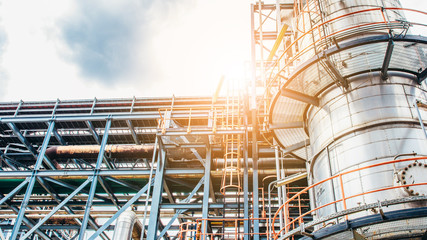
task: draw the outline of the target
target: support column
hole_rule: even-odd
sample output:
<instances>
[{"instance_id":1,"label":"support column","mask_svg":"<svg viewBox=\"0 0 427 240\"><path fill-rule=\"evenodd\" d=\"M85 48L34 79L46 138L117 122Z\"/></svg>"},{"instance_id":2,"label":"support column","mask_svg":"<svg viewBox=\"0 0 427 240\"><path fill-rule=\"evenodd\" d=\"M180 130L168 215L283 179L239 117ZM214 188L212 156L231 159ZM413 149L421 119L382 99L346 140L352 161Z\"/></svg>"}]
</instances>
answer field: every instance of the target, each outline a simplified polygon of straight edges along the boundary
<instances>
[{"instance_id":1,"label":"support column","mask_svg":"<svg viewBox=\"0 0 427 240\"><path fill-rule=\"evenodd\" d=\"M276 141L274 139L275 151L276 170L276 181L279 181L281 178L281 167L279 159L279 148L277 145ZM283 190L282 192L282 187L277 187L278 201L278 205L279 207L282 206L282 196ZM283 210L280 210L279 215L279 224L281 230L284 226L283 225ZM281 236L283 236L283 234L281 231ZM272 226L275 226L273 225L275 224L271 223ZM285 187L286 189L286 186Z\"/></svg>"},{"instance_id":2,"label":"support column","mask_svg":"<svg viewBox=\"0 0 427 240\"><path fill-rule=\"evenodd\" d=\"M166 159L166 152L164 148L161 140L159 140L159 152L158 161L156 169L155 179L151 205L150 210L149 226L148 227L147 240L156 240L157 236L158 222L160 214L160 205L162 198L163 188L164 174Z\"/></svg>"},{"instance_id":3,"label":"support column","mask_svg":"<svg viewBox=\"0 0 427 240\"><path fill-rule=\"evenodd\" d=\"M203 204L202 211L202 219L206 219L210 216L208 216L209 210L209 200L210 186L210 182L211 174L210 176L211 168L211 155L212 157L211 145L209 144L207 148L206 158L205 165L204 186ZM202 233L207 233L208 227L208 223L207 221L203 221L202 229ZM206 235L201 235L203 236L202 240L206 240L207 239Z\"/></svg>"},{"instance_id":4,"label":"support column","mask_svg":"<svg viewBox=\"0 0 427 240\"><path fill-rule=\"evenodd\" d=\"M244 222L244 232L246 233L250 233L249 209L249 195L248 197L249 190L248 169L248 137L249 137L247 129L246 129L244 137L243 151L244 161L243 185L244 203L244 219L246 219ZM248 240L250 239L250 235L249 234L245 234L244 236L244 240ZM247 126L247 116L245 119L245 126Z\"/></svg>"},{"instance_id":5,"label":"support column","mask_svg":"<svg viewBox=\"0 0 427 240\"><path fill-rule=\"evenodd\" d=\"M259 240L259 210L258 177L258 156L257 135L257 127L258 129L257 123L256 110L252 110L252 127L253 125L252 134L252 149L253 171L253 217L255 218L254 223L253 229L254 235L254 240Z\"/></svg>"},{"instance_id":6,"label":"support column","mask_svg":"<svg viewBox=\"0 0 427 240\"><path fill-rule=\"evenodd\" d=\"M42 162L44 158L45 152L49 143L52 132L55 125L55 121L50 121L49 124L46 134L41 147L40 151L37 156L37 158L32 175L30 178L24 197L22 201L21 206L16 219L15 222L10 239L13 240L17 239L18 234L20 230L21 224L24 217L25 211L26 208L30 199L31 194L34 187L37 175L38 172L41 166Z\"/></svg>"},{"instance_id":7,"label":"support column","mask_svg":"<svg viewBox=\"0 0 427 240\"><path fill-rule=\"evenodd\" d=\"M254 218L259 218L258 190L258 165L257 161L258 159L257 136L257 117L256 113L257 109L256 94L256 70L257 62L256 64L255 31L255 22L254 15L255 13L254 6L252 3L251 8L251 62L252 74L251 78L252 82L252 93L251 104L250 108L252 117L252 149L253 171L253 206ZM254 234L254 240L259 240L259 220L254 220L253 232ZM259 2L259 6L260 16L261 14L261 2ZM262 78L264 73L261 72ZM262 52L262 46L261 49Z\"/></svg>"},{"instance_id":8,"label":"support column","mask_svg":"<svg viewBox=\"0 0 427 240\"><path fill-rule=\"evenodd\" d=\"M101 167L102 161L104 157L105 147L107 143L109 130L111 126L111 119L108 119L104 130L104 133L101 144L100 149L97 160L95 169L94 170L93 178L86 205L81 227L79 233L79 240L83 240L84 238L90 216L90 211L96 190L98 179L98 173Z\"/></svg>"}]
</instances>

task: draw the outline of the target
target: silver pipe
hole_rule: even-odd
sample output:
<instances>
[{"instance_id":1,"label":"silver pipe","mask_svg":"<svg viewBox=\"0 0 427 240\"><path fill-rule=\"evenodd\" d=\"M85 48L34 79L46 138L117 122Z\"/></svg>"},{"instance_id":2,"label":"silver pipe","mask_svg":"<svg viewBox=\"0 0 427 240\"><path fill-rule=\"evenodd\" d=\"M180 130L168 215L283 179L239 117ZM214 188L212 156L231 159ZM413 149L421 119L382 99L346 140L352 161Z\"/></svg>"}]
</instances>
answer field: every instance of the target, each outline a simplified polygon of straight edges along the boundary
<instances>
[{"instance_id":1,"label":"silver pipe","mask_svg":"<svg viewBox=\"0 0 427 240\"><path fill-rule=\"evenodd\" d=\"M281 166L280 172L281 174L281 179L285 179L286 178L285 169L283 158L283 152L281 152L280 160ZM278 192L281 191L282 195L282 201L284 204L287 200L287 194L286 185L284 186L278 187ZM286 226L288 222L288 218L284 219L284 215L281 215L281 219L283 219L283 223L285 227ZM286 207L282 210L288 212L288 210L286 206L284 206ZM285 235L284 234L284 232L281 232L281 236ZM290 174L289 174L287 175L292 175Z\"/></svg>"},{"instance_id":2,"label":"silver pipe","mask_svg":"<svg viewBox=\"0 0 427 240\"><path fill-rule=\"evenodd\" d=\"M137 220L136 213L130 210L126 210L121 214L117 220L115 227L113 238L113 240L127 240L131 239L132 235L132 231Z\"/></svg>"},{"instance_id":3,"label":"silver pipe","mask_svg":"<svg viewBox=\"0 0 427 240\"><path fill-rule=\"evenodd\" d=\"M414 152L414 153L399 154L395 156L394 155L393 161L394 161L399 158L405 156L415 156L418 154ZM397 174L397 171L395 163L393 163L393 166L394 174Z\"/></svg>"},{"instance_id":4,"label":"silver pipe","mask_svg":"<svg viewBox=\"0 0 427 240\"><path fill-rule=\"evenodd\" d=\"M280 181L282 179L278 179L278 180L273 181L269 183L268 188L268 200L269 216L268 214L269 218L269 221L271 228L274 228L274 223L272 223L271 214L271 192L272 184L274 184L273 188L275 185L276 187L276 183ZM271 231L273 229L270 229L270 233ZM281 206L280 204L279 208Z\"/></svg>"},{"instance_id":5,"label":"silver pipe","mask_svg":"<svg viewBox=\"0 0 427 240\"><path fill-rule=\"evenodd\" d=\"M421 114L419 110L418 105L417 106L418 101L416 98L414 101L414 104L413 104L415 107L417 111L418 117L420 124L421 127L425 135L425 136L427 140L427 133L422 119Z\"/></svg>"}]
</instances>

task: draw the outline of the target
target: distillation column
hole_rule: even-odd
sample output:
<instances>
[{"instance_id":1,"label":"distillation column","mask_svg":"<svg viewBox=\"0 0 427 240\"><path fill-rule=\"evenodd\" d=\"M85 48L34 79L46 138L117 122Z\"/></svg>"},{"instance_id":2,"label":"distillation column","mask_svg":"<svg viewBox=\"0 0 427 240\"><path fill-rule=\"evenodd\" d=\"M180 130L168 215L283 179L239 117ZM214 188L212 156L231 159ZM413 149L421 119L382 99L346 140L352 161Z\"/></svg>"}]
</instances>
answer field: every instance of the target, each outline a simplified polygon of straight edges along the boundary
<instances>
[{"instance_id":1,"label":"distillation column","mask_svg":"<svg viewBox=\"0 0 427 240\"><path fill-rule=\"evenodd\" d=\"M401 7L400 2L396 0L341 1L337 0L304 1L296 1L294 28L296 42L287 48L289 59L281 58L282 69L271 76L288 76L285 81L270 85L279 86L270 109L270 124L279 125L302 120L303 126L296 135L295 129L274 129L275 138L284 147L300 136L305 136L309 139L311 155L308 160L309 183L314 184L347 171L395 159L400 155L427 156L427 140L420 123L419 118L427 120L427 112L420 108L417 114L416 101L426 102L427 96L425 78L427 62L427 38L410 34L410 24L406 20L404 15L418 13ZM358 171L338 178L321 184L314 188L311 197L313 209L339 200L348 196L361 195L322 208L312 213L316 219L344 210L381 201L421 195L427 195L425 188L404 188L363 194L374 190L403 184L402 170L415 162L403 162ZM427 173L424 159L415 163L421 167L413 177L414 183L419 183ZM384 211L425 206L425 201L387 207ZM351 219L373 214L367 210L350 216ZM333 221L346 221L345 217Z\"/></svg>"}]
</instances>

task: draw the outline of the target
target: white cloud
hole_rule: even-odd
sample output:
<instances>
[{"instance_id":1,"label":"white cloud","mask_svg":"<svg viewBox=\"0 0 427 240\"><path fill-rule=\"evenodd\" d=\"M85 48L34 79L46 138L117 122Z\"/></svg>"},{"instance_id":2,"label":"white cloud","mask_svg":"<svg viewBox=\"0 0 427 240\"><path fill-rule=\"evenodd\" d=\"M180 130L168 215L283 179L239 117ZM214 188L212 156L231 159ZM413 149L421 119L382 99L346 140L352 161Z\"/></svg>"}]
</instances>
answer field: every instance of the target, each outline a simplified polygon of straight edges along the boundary
<instances>
[{"instance_id":1,"label":"white cloud","mask_svg":"<svg viewBox=\"0 0 427 240\"><path fill-rule=\"evenodd\" d=\"M212 94L222 74L235 79L243 78L245 61L250 60L250 0L227 0L205 1L194 0L110 1L98 1L92 2L68 0L58 1L40 0L36 1L26 0L0 1L0 50L3 30L6 36L6 42L0 57L0 82L4 91L0 97L1 101L56 99L127 97L136 96L205 95ZM111 55L120 57L114 59L117 63L129 68L107 81L102 78L102 69L98 76L84 73L84 66L76 60L76 51L64 39L64 24L89 16L100 14L120 18L120 14L128 14L128 20L124 21L122 27L129 23L134 39L124 48L118 48L121 52L129 49L129 55ZM423 10L427 9L427 2L403 0L403 6ZM81 11L83 4L89 4L90 8ZM76 30L85 27L85 21ZM416 14L406 14L410 19ZM427 22L418 16L421 22ZM140 12L142 16L134 17Z\"/></svg>"}]
</instances>

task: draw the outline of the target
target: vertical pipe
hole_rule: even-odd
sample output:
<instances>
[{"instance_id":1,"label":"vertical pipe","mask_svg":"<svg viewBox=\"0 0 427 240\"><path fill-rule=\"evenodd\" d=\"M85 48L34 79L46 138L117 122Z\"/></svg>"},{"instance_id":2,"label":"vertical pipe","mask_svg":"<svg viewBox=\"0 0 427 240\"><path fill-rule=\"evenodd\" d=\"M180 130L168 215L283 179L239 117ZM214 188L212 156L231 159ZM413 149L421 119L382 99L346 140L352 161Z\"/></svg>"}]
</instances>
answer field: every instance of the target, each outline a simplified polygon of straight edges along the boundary
<instances>
[{"instance_id":1,"label":"vertical pipe","mask_svg":"<svg viewBox=\"0 0 427 240\"><path fill-rule=\"evenodd\" d=\"M244 240L249 240L250 235L247 233L249 233L250 229L249 212L249 198L248 194L249 190L248 167L248 139L247 122L247 118L246 116L245 123L246 128L245 132L243 150L244 157L243 186L244 209L244 219L246 219L244 222L244 232L248 234L244 235Z\"/></svg>"},{"instance_id":2,"label":"vertical pipe","mask_svg":"<svg viewBox=\"0 0 427 240\"><path fill-rule=\"evenodd\" d=\"M134 212L130 209L129 209L121 213L116 222L116 225L114 231L113 239L116 240L125 240L132 239L132 232L136 222L138 221L137 218L136 213Z\"/></svg>"},{"instance_id":3,"label":"vertical pipe","mask_svg":"<svg viewBox=\"0 0 427 240\"><path fill-rule=\"evenodd\" d=\"M257 125L256 110L257 106L256 101L256 67L255 40L254 17L254 5L251 5L251 9L252 13L251 18L251 51L252 79L252 102L251 106L252 126L252 149L253 171L253 206L254 218L259 218L258 193L258 169L257 162L258 158L257 149ZM254 239L257 240L259 239L259 220L254 220L254 228L253 226Z\"/></svg>"},{"instance_id":4,"label":"vertical pipe","mask_svg":"<svg viewBox=\"0 0 427 240\"><path fill-rule=\"evenodd\" d=\"M105 126L104 133L101 144L100 149L97 160L93 175L93 179L91 185L91 186L86 204L82 222L81 227L79 233L79 240L83 240L84 238L90 216L90 211L96 190L96 188L98 180L98 171L99 171L104 157L105 147L107 143L108 138L109 130L111 126L111 119L108 119Z\"/></svg>"},{"instance_id":5,"label":"vertical pipe","mask_svg":"<svg viewBox=\"0 0 427 240\"><path fill-rule=\"evenodd\" d=\"M39 153L38 154L37 158L32 175L29 182L23 199L21 205L17 218L16 218L14 226L12 230L12 234L10 238L11 240L15 240L16 239L21 226L22 221L24 217L25 211L26 208L30 199L31 194L35 184L37 173L41 166L42 162L44 158L45 152L49 143L51 135L52 135L52 131L55 125L55 121L50 121L49 124L48 128Z\"/></svg>"},{"instance_id":6,"label":"vertical pipe","mask_svg":"<svg viewBox=\"0 0 427 240\"><path fill-rule=\"evenodd\" d=\"M281 170L279 159L279 153L278 146L276 146L275 149L276 170L276 177L278 182L281 178L281 173L280 168ZM282 187L278 187L277 189L278 197L278 203L279 207L282 206L282 190L281 192ZM282 209L279 213L279 221L280 229L284 228L283 227L283 220ZM281 237L283 235L282 231L281 233ZM275 144L277 143L274 140Z\"/></svg>"},{"instance_id":7,"label":"vertical pipe","mask_svg":"<svg viewBox=\"0 0 427 240\"><path fill-rule=\"evenodd\" d=\"M283 152L280 152L280 159L279 157L281 164L281 179L282 179L286 178L285 171L284 159ZM281 190L282 196L282 201L284 204L287 200L287 193L286 184L285 186L279 187L278 191ZM284 214L282 217L284 225L285 227L287 223L287 219L284 219ZM284 206L283 211L287 213L289 212L289 208Z\"/></svg>"},{"instance_id":8,"label":"vertical pipe","mask_svg":"<svg viewBox=\"0 0 427 240\"><path fill-rule=\"evenodd\" d=\"M258 156L257 135L257 123L256 110L252 110L252 123L253 127L252 132L252 149L253 171L253 203L254 219L255 217L254 224L254 239L257 240L259 239L259 206L258 199L259 201L258 190Z\"/></svg>"},{"instance_id":9,"label":"vertical pipe","mask_svg":"<svg viewBox=\"0 0 427 240\"><path fill-rule=\"evenodd\" d=\"M210 173L211 167L211 155L212 153L210 143L207 148L206 159L205 166L204 185L203 202L202 215L202 219L206 219L208 218L209 208L209 198L210 188L209 190L210 185L210 181L211 177ZM202 233L207 233L208 228L207 223L205 220L203 223L202 229ZM203 240L207 239L203 236L202 240Z\"/></svg>"},{"instance_id":10,"label":"vertical pipe","mask_svg":"<svg viewBox=\"0 0 427 240\"><path fill-rule=\"evenodd\" d=\"M417 102L417 101L415 98L414 105L417 111L418 117L420 124L421 127L425 135L425 136L427 140L427 132L424 125L421 115L421 114L418 107Z\"/></svg>"},{"instance_id":11,"label":"vertical pipe","mask_svg":"<svg viewBox=\"0 0 427 240\"><path fill-rule=\"evenodd\" d=\"M281 25L281 15L280 4L280 0L276 0L276 32L279 34L280 31L282 26Z\"/></svg>"}]
</instances>

